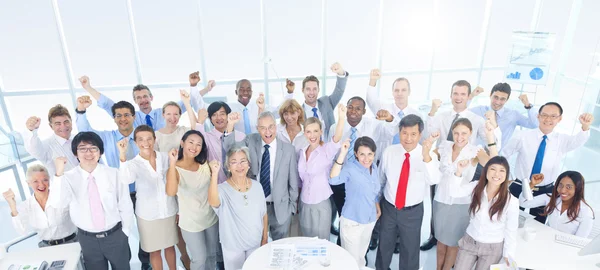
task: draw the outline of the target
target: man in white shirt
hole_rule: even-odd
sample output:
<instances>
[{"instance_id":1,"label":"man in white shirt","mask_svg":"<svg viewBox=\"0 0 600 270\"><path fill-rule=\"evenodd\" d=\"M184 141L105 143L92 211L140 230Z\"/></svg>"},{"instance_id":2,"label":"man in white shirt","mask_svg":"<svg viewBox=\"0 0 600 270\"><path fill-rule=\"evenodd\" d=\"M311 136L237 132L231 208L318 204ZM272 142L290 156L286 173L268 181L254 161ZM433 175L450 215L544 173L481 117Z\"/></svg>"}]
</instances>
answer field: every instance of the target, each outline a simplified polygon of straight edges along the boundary
<instances>
[{"instance_id":1,"label":"man in white shirt","mask_svg":"<svg viewBox=\"0 0 600 270\"><path fill-rule=\"evenodd\" d=\"M428 122L427 132L438 132L443 140L453 141L451 127L458 118L466 118L472 123L472 134L469 140L470 144L486 146L486 142L485 119L466 109L468 104L471 93L471 84L465 80L459 80L452 85L451 92L452 110L443 112L436 114L442 102L435 102L429 115L431 118ZM433 215L431 221L431 235L428 241L421 246L421 250L429 250L437 243L433 230ZM497 149L500 149L501 145L499 141L501 137L501 131L497 126L493 133L498 141ZM482 166L478 165L473 179L478 180L481 174ZM432 186L430 192L432 201L435 196L435 186Z\"/></svg>"},{"instance_id":2,"label":"man in white shirt","mask_svg":"<svg viewBox=\"0 0 600 270\"><path fill-rule=\"evenodd\" d=\"M16 204L14 192L10 189L2 194L9 205L11 212L13 226L21 235L31 230L37 233L38 237L41 241L38 244L39 247L44 247L68 243L77 242L76 231L77 229L71 221L68 207L57 208L47 204L49 193L50 176L47 169L43 166L39 164L34 164L29 167L27 171L27 182L33 191L33 196L18 205Z\"/></svg>"},{"instance_id":3,"label":"man in white shirt","mask_svg":"<svg viewBox=\"0 0 600 270\"><path fill-rule=\"evenodd\" d=\"M67 108L59 104L50 109L48 113L48 118L49 124L55 134L43 140L39 139L38 132L41 122L41 118L32 115L26 122L26 129L21 134L23 138L26 151L32 156L41 162L48 170L50 175L55 175L54 159L62 156L67 158L67 163L65 168L69 170L77 166L79 162L75 156L71 153L72 129L72 119Z\"/></svg>"},{"instance_id":4,"label":"man in white shirt","mask_svg":"<svg viewBox=\"0 0 600 270\"><path fill-rule=\"evenodd\" d=\"M419 242L424 209L423 208L423 201L430 186L438 183L440 179L439 160L430 158L431 147L435 141L439 137L439 133L432 133L430 137L423 142L423 147L419 144L425 124L418 115L407 115L399 123L400 145L391 145L383 153L380 166L381 174L382 190L379 197L381 208L379 246L375 264L377 270L384 270L389 268L396 243L396 235L400 237L399 269L419 269Z\"/></svg>"},{"instance_id":5,"label":"man in white shirt","mask_svg":"<svg viewBox=\"0 0 600 270\"><path fill-rule=\"evenodd\" d=\"M570 135L554 132L554 128L562 119L563 110L559 103L553 102L548 102L540 107L538 118L540 128L522 131L517 137L513 137L509 142L502 150L500 154L508 158L515 154L518 154L515 166L515 180L510 186L511 193L516 197L520 195L522 187L521 183L523 179L531 179L532 175L540 173L544 175L544 181L537 185L533 192L534 196L546 196L545 193L552 193L553 187L561 168L560 164L562 159L567 153L576 149L585 144L590 136L590 126L594 118L590 113L584 113L579 116L579 121L581 124L581 131L574 135ZM547 217L539 215L543 212L543 207L530 209L530 213L537 217L534 219L544 223Z\"/></svg>"},{"instance_id":6,"label":"man in white shirt","mask_svg":"<svg viewBox=\"0 0 600 270\"><path fill-rule=\"evenodd\" d=\"M109 262L112 269L130 269L129 261L131 256L128 239L133 221L133 207L126 184L119 180L118 169L97 163L104 151L104 146L101 138L93 132L81 132L73 138L72 149L80 161L80 166L64 173L65 157L60 157L55 160L56 176L48 202L54 207L69 207L70 216L72 221L78 229L78 235L84 259L86 270L107 269Z\"/></svg>"}]
</instances>

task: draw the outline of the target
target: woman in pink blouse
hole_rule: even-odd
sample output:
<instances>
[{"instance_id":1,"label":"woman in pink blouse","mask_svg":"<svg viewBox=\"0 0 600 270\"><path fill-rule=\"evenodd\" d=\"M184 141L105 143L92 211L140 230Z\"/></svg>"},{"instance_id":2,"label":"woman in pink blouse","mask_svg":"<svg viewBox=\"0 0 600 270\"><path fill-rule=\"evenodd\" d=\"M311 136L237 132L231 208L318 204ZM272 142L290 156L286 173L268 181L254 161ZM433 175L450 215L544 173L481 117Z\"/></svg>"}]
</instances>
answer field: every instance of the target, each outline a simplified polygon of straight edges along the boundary
<instances>
[{"instance_id":1,"label":"woman in pink blouse","mask_svg":"<svg viewBox=\"0 0 600 270\"><path fill-rule=\"evenodd\" d=\"M321 140L322 136L323 128L319 119L312 117L306 120L304 124L304 135L310 144L301 149L298 153L298 168L301 181L301 188L299 208L300 220L300 226L303 236L310 237L317 237L328 240L330 235L331 215L332 208L329 199L332 193L329 183L329 174L335 157L341 146L340 141L343 134L343 125L338 125L331 142L326 143ZM342 123L345 121L346 113L346 107L340 104L337 109L338 113L338 121Z\"/></svg>"}]
</instances>

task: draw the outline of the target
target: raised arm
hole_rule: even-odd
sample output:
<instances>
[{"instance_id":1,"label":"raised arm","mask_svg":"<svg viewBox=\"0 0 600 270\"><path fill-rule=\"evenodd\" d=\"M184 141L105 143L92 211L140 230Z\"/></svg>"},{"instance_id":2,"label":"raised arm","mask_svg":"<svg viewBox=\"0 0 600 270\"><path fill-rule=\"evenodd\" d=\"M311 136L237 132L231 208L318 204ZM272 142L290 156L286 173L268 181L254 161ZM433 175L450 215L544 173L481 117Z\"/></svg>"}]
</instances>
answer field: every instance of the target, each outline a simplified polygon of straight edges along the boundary
<instances>
[{"instance_id":1,"label":"raised arm","mask_svg":"<svg viewBox=\"0 0 600 270\"><path fill-rule=\"evenodd\" d=\"M338 143L342 138L343 136L343 132L344 124L346 121L346 108L343 104L338 104L337 108L338 114L338 124L335 131L334 135L332 136L332 140L334 143Z\"/></svg>"},{"instance_id":2,"label":"raised arm","mask_svg":"<svg viewBox=\"0 0 600 270\"><path fill-rule=\"evenodd\" d=\"M478 181L473 181L465 184L461 184L462 180L462 174L465 169L469 166L470 160L462 160L458 161L456 166L455 171L450 177L451 184L449 186L450 189L449 192L452 197L463 197L471 195L472 192L476 185L477 185Z\"/></svg>"},{"instance_id":3,"label":"raised arm","mask_svg":"<svg viewBox=\"0 0 600 270\"><path fill-rule=\"evenodd\" d=\"M348 74L339 63L336 62L331 66L331 70L337 74L336 86L333 92L329 97L329 101L331 105L332 108L336 106L340 101L344 94L347 82L348 76Z\"/></svg>"},{"instance_id":4,"label":"raised arm","mask_svg":"<svg viewBox=\"0 0 600 270\"><path fill-rule=\"evenodd\" d=\"M23 138L25 150L32 156L37 159L44 164L52 164L53 162L51 153L47 146L42 143L38 135L38 129L41 122L41 118L34 116L30 116L26 122L26 130L21 133Z\"/></svg>"},{"instance_id":5,"label":"raised arm","mask_svg":"<svg viewBox=\"0 0 600 270\"><path fill-rule=\"evenodd\" d=\"M211 177L208 194L208 201L211 206L215 208L216 208L220 207L221 203L219 198L218 183L218 176L221 166L220 162L219 162L215 160L209 162L209 164L211 172Z\"/></svg>"},{"instance_id":6,"label":"raised arm","mask_svg":"<svg viewBox=\"0 0 600 270\"><path fill-rule=\"evenodd\" d=\"M169 158L169 168L167 172L166 185L165 190L166 188L166 194L169 196L176 196L178 191L179 181L179 173L178 173L176 168L176 164L178 157L178 150L174 149L171 149L168 154Z\"/></svg>"},{"instance_id":7,"label":"raised arm","mask_svg":"<svg viewBox=\"0 0 600 270\"><path fill-rule=\"evenodd\" d=\"M382 133L387 136L385 137L393 138L398 132L399 131L398 126L400 119L399 117L394 117L389 111L385 110L379 110L376 115L376 119L378 120L382 120L382 122L379 122L379 127L380 133Z\"/></svg>"},{"instance_id":8,"label":"raised arm","mask_svg":"<svg viewBox=\"0 0 600 270\"><path fill-rule=\"evenodd\" d=\"M224 136L223 146L226 151L227 151L236 143L235 136L235 132L234 127L236 123L240 121L241 117L240 113L236 112L233 112L228 115L228 125L226 129L227 136Z\"/></svg>"},{"instance_id":9,"label":"raised arm","mask_svg":"<svg viewBox=\"0 0 600 270\"><path fill-rule=\"evenodd\" d=\"M91 131L97 133L99 133L99 131L93 129L90 124L87 118L86 110L91 106L92 102L89 96L81 96L77 98L77 110L80 112L76 114L76 124L79 132L86 131Z\"/></svg>"},{"instance_id":10,"label":"raised arm","mask_svg":"<svg viewBox=\"0 0 600 270\"><path fill-rule=\"evenodd\" d=\"M489 121L490 120L486 121L485 131L487 140L487 146L489 151L489 155L482 149L477 153L477 157L478 161L481 166L485 166L489 159L493 157L498 155L498 149L497 145L495 141L494 129L495 129L493 124Z\"/></svg>"},{"instance_id":11,"label":"raised arm","mask_svg":"<svg viewBox=\"0 0 600 270\"><path fill-rule=\"evenodd\" d=\"M337 160L334 163L330 172L330 176L329 183L332 185L339 185L346 182L348 180L349 176L344 169L343 165L346 160L346 157L349 150L350 144L350 140L346 139L342 144Z\"/></svg>"},{"instance_id":12,"label":"raised arm","mask_svg":"<svg viewBox=\"0 0 600 270\"><path fill-rule=\"evenodd\" d=\"M127 136L121 140L117 142L117 148L119 152L119 156L120 164L118 171L120 181L124 184L128 185L135 182L136 178L135 172L130 167L130 161L127 161L127 151L129 138Z\"/></svg>"},{"instance_id":13,"label":"raised arm","mask_svg":"<svg viewBox=\"0 0 600 270\"><path fill-rule=\"evenodd\" d=\"M48 199L47 204L51 205L56 208L64 208L68 206L71 201L73 197L72 190L70 189L66 179L63 179L64 171L65 166L67 162L67 157L57 157L54 161L55 169L56 171L50 187L49 188L49 195Z\"/></svg>"},{"instance_id":14,"label":"raised arm","mask_svg":"<svg viewBox=\"0 0 600 270\"><path fill-rule=\"evenodd\" d=\"M538 111L534 109L532 105L529 101L527 95L524 93L519 96L519 99L523 104L527 110L527 112L528 116L526 117L523 115L519 113L517 116L517 125L518 125L525 128L536 128L539 126L539 122L537 118L538 114Z\"/></svg>"},{"instance_id":15,"label":"raised arm","mask_svg":"<svg viewBox=\"0 0 600 270\"><path fill-rule=\"evenodd\" d=\"M541 194L537 196L533 196L532 190L536 187L535 186L543 182L544 178L544 174L535 174L531 176L531 180L523 179L522 186L522 191L519 197L519 205L524 208L533 208L542 206L546 206L550 201L551 196L550 198L549 194ZM527 200L527 197L532 198L531 200ZM528 194L528 196L525 195Z\"/></svg>"},{"instance_id":16,"label":"raised arm","mask_svg":"<svg viewBox=\"0 0 600 270\"><path fill-rule=\"evenodd\" d=\"M560 144L560 148L565 152L572 151L578 148L586 143L590 136L590 126L594 119L593 115L588 113L584 113L579 116L579 120L582 126L582 130L576 134L572 136L568 136L567 140L563 143Z\"/></svg>"},{"instance_id":17,"label":"raised arm","mask_svg":"<svg viewBox=\"0 0 600 270\"><path fill-rule=\"evenodd\" d=\"M206 109L201 109L199 110L198 111L196 120L196 124L192 125L195 127L191 129L193 129L197 130L204 134L205 128L205 124L206 120L208 117L208 113ZM190 118L190 122L192 120L191 116Z\"/></svg>"},{"instance_id":18,"label":"raised arm","mask_svg":"<svg viewBox=\"0 0 600 270\"><path fill-rule=\"evenodd\" d=\"M190 101L190 94L186 91L184 89L180 89L180 96L183 103L188 112L188 116L190 123L190 127L193 131L194 130L197 122L196 115L193 108L192 107ZM203 109L204 108L200 109L203 110Z\"/></svg>"},{"instance_id":19,"label":"raised arm","mask_svg":"<svg viewBox=\"0 0 600 270\"><path fill-rule=\"evenodd\" d=\"M441 176L439 168L439 162L437 158L435 159L431 158L431 149L436 140L440 137L440 132L433 132L427 139L423 141L422 147L422 151L423 161L427 170L427 175L425 181L430 185L434 185L439 183Z\"/></svg>"},{"instance_id":20,"label":"raised arm","mask_svg":"<svg viewBox=\"0 0 600 270\"><path fill-rule=\"evenodd\" d=\"M5 192L3 192L3 196L9 206L11 214L13 226L19 234L24 234L27 230L27 222L29 214L26 207L20 207L20 212L17 208L14 192L10 188Z\"/></svg>"},{"instance_id":21,"label":"raised arm","mask_svg":"<svg viewBox=\"0 0 600 270\"><path fill-rule=\"evenodd\" d=\"M370 77L369 84L367 88L366 101L367 105L372 112L376 112L380 110L381 108L381 103L376 86L377 81L381 78L381 74L379 69L372 69L370 73Z\"/></svg>"},{"instance_id":22,"label":"raised arm","mask_svg":"<svg viewBox=\"0 0 600 270\"><path fill-rule=\"evenodd\" d=\"M103 95L98 91L91 87L90 81L89 77L88 77L84 75L79 80L82 86L97 102L97 106L103 109L108 115L112 117L112 111L111 109L114 104L114 101L107 97L108 96Z\"/></svg>"}]
</instances>

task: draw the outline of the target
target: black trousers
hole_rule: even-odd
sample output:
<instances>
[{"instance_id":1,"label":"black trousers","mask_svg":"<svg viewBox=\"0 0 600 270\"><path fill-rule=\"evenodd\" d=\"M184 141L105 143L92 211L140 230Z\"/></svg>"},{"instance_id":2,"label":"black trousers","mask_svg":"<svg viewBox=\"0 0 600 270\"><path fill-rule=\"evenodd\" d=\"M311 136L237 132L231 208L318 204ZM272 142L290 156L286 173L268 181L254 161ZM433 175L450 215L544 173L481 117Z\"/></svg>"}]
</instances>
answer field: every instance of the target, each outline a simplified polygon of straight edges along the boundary
<instances>
[{"instance_id":1,"label":"black trousers","mask_svg":"<svg viewBox=\"0 0 600 270\"><path fill-rule=\"evenodd\" d=\"M141 244L139 244L138 251L138 257L141 263L144 264L144 263L149 264L150 262L150 257L149 253L146 252L141 249ZM133 204L134 210L135 213L136 201L136 192L131 192L130 195L131 200Z\"/></svg>"},{"instance_id":2,"label":"black trousers","mask_svg":"<svg viewBox=\"0 0 600 270\"><path fill-rule=\"evenodd\" d=\"M345 188L345 184L340 184L342 185L330 185L331 188L333 192L333 194L331 197L336 207L333 209L332 214L332 223L335 218L335 216L336 210L340 217L341 217L342 210L345 202L345 195L346 197ZM341 247L341 237L338 236L337 245ZM341 231L341 228L338 229Z\"/></svg>"},{"instance_id":3,"label":"black trousers","mask_svg":"<svg viewBox=\"0 0 600 270\"><path fill-rule=\"evenodd\" d=\"M375 265L377 270L387 270L390 266L396 243L397 236L400 238L399 270L415 270L419 269L419 251L421 230L421 226L424 212L423 203L398 209L384 198L382 198L380 204L382 214L380 218L380 230L379 246L377 252Z\"/></svg>"},{"instance_id":4,"label":"black trousers","mask_svg":"<svg viewBox=\"0 0 600 270\"><path fill-rule=\"evenodd\" d=\"M110 232L103 235L99 233L100 236L88 234L79 229L78 234L79 242L81 246L86 270L107 270L109 264L113 270L129 270L130 266L129 262L131 257L131 252L128 242L128 238L123 232L119 224L117 224Z\"/></svg>"},{"instance_id":5,"label":"black trousers","mask_svg":"<svg viewBox=\"0 0 600 270\"><path fill-rule=\"evenodd\" d=\"M534 208L530 208L530 214L535 216L535 220L539 221L539 222L544 224L547 218L546 216L542 216L545 206ZM516 179L509 187L510 193L514 196L518 198L522 191L522 180ZM554 184L553 183L543 186L535 186L539 189L533 191L533 196L536 196L544 194L552 193L554 188ZM525 209L520 207L521 211Z\"/></svg>"}]
</instances>

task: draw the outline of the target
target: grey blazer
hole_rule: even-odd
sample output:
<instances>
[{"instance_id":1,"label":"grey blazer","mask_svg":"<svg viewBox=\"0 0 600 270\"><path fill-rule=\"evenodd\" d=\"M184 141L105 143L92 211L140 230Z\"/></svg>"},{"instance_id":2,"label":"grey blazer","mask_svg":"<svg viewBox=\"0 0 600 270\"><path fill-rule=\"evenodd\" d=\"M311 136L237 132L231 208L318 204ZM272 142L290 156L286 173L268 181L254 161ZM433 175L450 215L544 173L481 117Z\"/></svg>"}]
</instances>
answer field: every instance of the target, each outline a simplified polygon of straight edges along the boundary
<instances>
[{"instance_id":1,"label":"grey blazer","mask_svg":"<svg viewBox=\"0 0 600 270\"><path fill-rule=\"evenodd\" d=\"M295 149L293 145L276 138L277 142L276 157L274 168L271 190L274 205L274 209L277 220L280 225L286 222L292 213L296 213L299 190L297 160ZM263 144L261 136L257 132L246 136L244 140L238 143L238 145L247 146L250 152L250 168L248 172L248 177L254 180L258 180L261 165ZM234 136L229 135L225 137L224 146L227 151L235 144Z\"/></svg>"},{"instance_id":2,"label":"grey blazer","mask_svg":"<svg viewBox=\"0 0 600 270\"><path fill-rule=\"evenodd\" d=\"M340 101L344 94L349 74L350 73L346 72L345 77L336 76L337 79L335 88L332 94L328 96L324 96L320 97L317 101L317 106L323 118L324 124L325 125L324 129L323 138L329 138L329 132L330 128L335 122L334 113L337 105ZM305 119L307 116L305 114Z\"/></svg>"}]
</instances>

